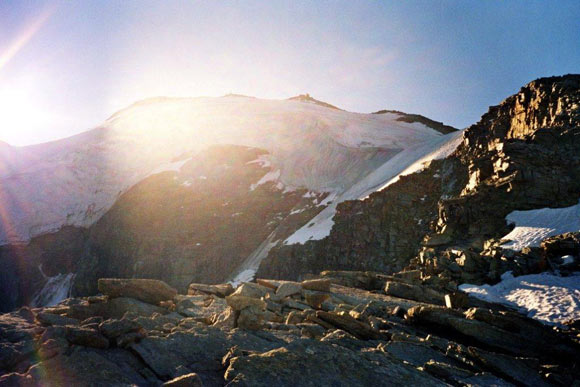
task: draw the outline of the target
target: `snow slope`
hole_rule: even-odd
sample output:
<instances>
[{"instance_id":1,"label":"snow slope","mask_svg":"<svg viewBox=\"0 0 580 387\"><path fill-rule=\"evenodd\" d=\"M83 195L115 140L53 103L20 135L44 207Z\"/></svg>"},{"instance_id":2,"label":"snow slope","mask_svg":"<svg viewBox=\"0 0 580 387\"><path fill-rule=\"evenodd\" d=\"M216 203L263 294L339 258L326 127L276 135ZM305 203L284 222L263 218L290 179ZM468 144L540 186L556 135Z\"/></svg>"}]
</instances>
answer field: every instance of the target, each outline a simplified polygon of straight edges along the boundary
<instances>
[{"instance_id":1,"label":"snow slope","mask_svg":"<svg viewBox=\"0 0 580 387\"><path fill-rule=\"evenodd\" d=\"M369 174L399 151L424 143L443 140L440 133L422 124L397 121L397 114L361 114L347 112L313 104L284 100L266 100L236 96L217 98L172 99L160 98L143 101L118 112L97 128L70 138L49 143L0 151L0 245L10 242L25 242L34 236L57 230L64 225L89 226L102 216L122 193L151 173L178 168L177 162L185 154L192 155L213 144L232 144L263 148L270 153L271 172L280 173L277 179L287 187L304 187L314 191L342 193L352 188L361 178Z\"/></svg>"},{"instance_id":2,"label":"snow slope","mask_svg":"<svg viewBox=\"0 0 580 387\"><path fill-rule=\"evenodd\" d=\"M388 160L368 175L337 196L330 205L309 222L284 241L285 244L302 244L309 240L320 240L329 235L334 223L333 218L336 212L336 207L338 203L348 200L363 199L373 192L382 190L396 181L401 177L421 170L426 162L436 159L442 159L450 155L457 147L462 139L462 132L458 131L429 140L404 150Z\"/></svg>"},{"instance_id":3,"label":"snow slope","mask_svg":"<svg viewBox=\"0 0 580 387\"><path fill-rule=\"evenodd\" d=\"M491 302L499 303L519 309L530 317L551 325L558 325L570 320L580 319L580 274L567 277L562 277L547 273L514 277L508 272L503 275L500 283L492 286L488 285L478 286L466 284L460 285L460 289L478 298Z\"/></svg>"},{"instance_id":4,"label":"snow slope","mask_svg":"<svg viewBox=\"0 0 580 387\"><path fill-rule=\"evenodd\" d=\"M548 237L568 232L580 231L580 203L573 206L562 208L546 208L534 210L522 211L514 211L506 217L507 223L514 223L516 227L508 234L502 238L511 241L501 246L504 248L518 251L525 247L539 247L542 240Z\"/></svg>"}]
</instances>

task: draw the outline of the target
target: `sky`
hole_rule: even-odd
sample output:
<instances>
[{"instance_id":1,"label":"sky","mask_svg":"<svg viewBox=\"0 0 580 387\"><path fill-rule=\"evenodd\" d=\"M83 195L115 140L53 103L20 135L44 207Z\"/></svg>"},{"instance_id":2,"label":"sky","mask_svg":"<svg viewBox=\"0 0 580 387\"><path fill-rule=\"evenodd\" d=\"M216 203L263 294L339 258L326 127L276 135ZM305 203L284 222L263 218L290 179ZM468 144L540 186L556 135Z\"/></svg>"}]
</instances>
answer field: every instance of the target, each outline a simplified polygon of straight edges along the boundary
<instances>
[{"instance_id":1,"label":"sky","mask_svg":"<svg viewBox=\"0 0 580 387\"><path fill-rule=\"evenodd\" d=\"M156 96L218 96L235 93L265 98L282 99L304 93L350 111L363 112L392 109L418 114L461 128L476 122L489 106L497 104L528 82L539 77L580 72L580 2L576 0L552 2L542 1L242 1L54 0L19 1L0 0L0 140L19 146L58 139L96 127L115 112L139 100Z\"/></svg>"}]
</instances>

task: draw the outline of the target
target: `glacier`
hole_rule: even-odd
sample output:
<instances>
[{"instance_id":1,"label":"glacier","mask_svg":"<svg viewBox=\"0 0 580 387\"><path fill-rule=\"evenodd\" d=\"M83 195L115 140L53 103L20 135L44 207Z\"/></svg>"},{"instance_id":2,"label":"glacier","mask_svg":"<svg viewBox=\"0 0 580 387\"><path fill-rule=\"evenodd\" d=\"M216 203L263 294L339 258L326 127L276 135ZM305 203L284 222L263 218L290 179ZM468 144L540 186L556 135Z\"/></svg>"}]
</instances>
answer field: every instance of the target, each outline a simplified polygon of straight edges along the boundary
<instances>
[{"instance_id":1,"label":"glacier","mask_svg":"<svg viewBox=\"0 0 580 387\"><path fill-rule=\"evenodd\" d=\"M330 192L340 196L333 203L351 198L346 192L353 189L359 181L399 153L420 144L430 144L436 141L447 141L441 133L423 124L398 121L399 115L393 113L381 114L353 113L305 102L286 100L269 100L238 96L212 98L156 98L139 102L113 115L97 128L63 140L23 147L6 147L0 154L0 244L28 242L34 236L57 231L65 225L87 227L97 221L129 188L151 174L179 168L184 161L211 145L230 144L262 148L269 152L270 171L285 187L301 187L318 192ZM384 176L372 184L385 182Z\"/></svg>"}]
</instances>

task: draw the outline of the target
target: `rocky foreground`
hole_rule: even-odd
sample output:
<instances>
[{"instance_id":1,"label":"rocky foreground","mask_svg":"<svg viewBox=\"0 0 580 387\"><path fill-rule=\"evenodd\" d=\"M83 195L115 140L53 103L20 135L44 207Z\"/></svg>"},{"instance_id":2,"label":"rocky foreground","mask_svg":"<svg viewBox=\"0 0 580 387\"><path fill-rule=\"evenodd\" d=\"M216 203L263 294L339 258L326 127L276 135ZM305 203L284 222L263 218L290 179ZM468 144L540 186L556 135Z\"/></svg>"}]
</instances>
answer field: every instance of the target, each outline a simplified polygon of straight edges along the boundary
<instances>
[{"instance_id":1,"label":"rocky foreground","mask_svg":"<svg viewBox=\"0 0 580 387\"><path fill-rule=\"evenodd\" d=\"M433 385L535 385L577 385L579 379L580 325L572 323L566 328L551 328L496 305L482 303L462 293L447 293L425 285L411 272L389 276L368 272L338 272L334 271L303 282L265 280L243 284L235 290L229 284L215 285L190 284L188 295L182 295L161 281L141 279L101 279L98 283L101 296L69 299L54 307L31 309L27 307L0 316L0 385L130 385L221 386L225 385L282 386Z\"/></svg>"}]
</instances>

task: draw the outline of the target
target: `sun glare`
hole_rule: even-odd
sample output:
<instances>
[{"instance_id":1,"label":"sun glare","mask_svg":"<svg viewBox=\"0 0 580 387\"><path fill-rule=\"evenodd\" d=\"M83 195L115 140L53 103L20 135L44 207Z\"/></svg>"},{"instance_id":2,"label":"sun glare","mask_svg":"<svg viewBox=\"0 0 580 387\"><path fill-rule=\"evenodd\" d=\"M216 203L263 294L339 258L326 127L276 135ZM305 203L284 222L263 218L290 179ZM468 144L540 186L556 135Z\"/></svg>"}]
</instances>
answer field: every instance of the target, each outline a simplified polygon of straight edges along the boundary
<instances>
[{"instance_id":1,"label":"sun glare","mask_svg":"<svg viewBox=\"0 0 580 387\"><path fill-rule=\"evenodd\" d=\"M14 145L26 144L31 136L36 131L41 130L43 123L47 116L33 104L33 97L29 91L25 90L18 90L14 88L0 88L0 139Z\"/></svg>"}]
</instances>

